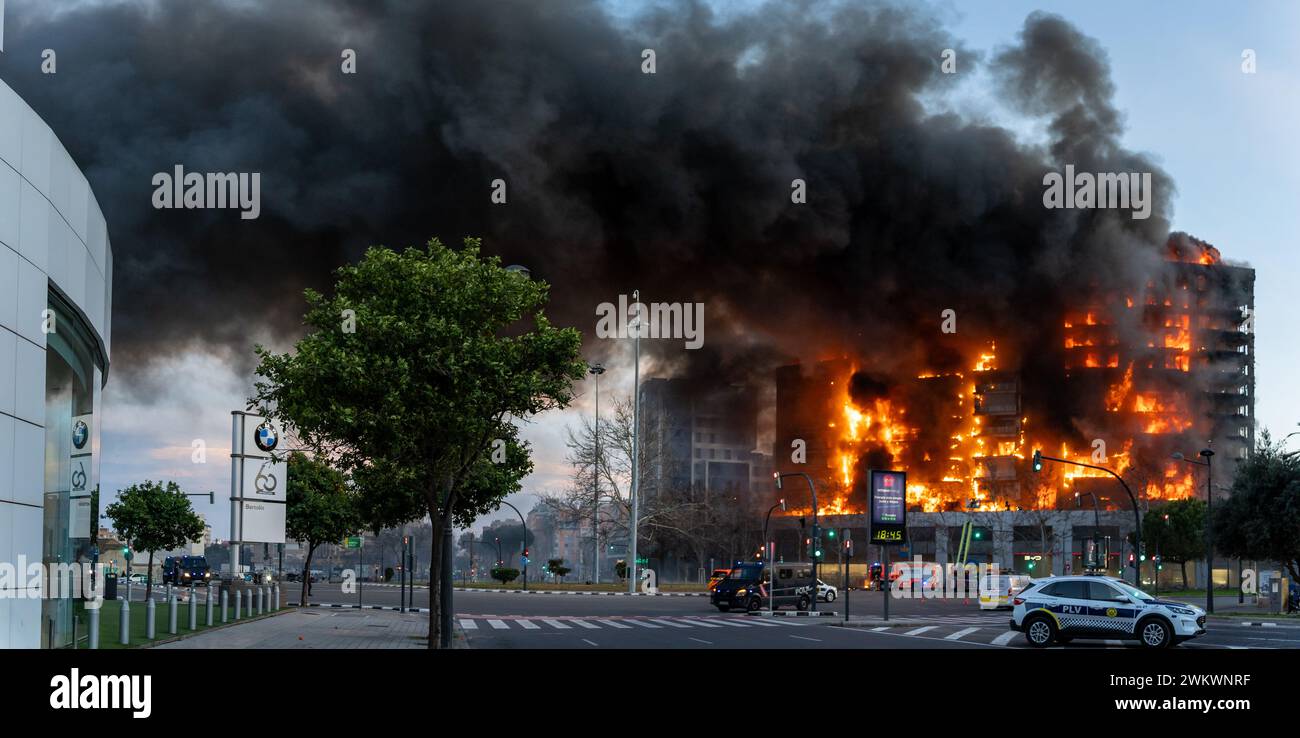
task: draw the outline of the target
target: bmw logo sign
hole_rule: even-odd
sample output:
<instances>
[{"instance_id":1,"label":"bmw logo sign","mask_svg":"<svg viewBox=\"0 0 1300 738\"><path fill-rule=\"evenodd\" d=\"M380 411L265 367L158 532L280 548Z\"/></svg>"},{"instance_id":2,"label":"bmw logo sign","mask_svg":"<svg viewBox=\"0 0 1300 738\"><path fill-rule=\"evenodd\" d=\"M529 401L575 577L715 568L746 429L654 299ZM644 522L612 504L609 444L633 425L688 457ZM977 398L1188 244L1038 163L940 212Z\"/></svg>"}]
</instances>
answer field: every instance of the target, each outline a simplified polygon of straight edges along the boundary
<instances>
[{"instance_id":1,"label":"bmw logo sign","mask_svg":"<svg viewBox=\"0 0 1300 738\"><path fill-rule=\"evenodd\" d=\"M276 431L269 422L265 422L258 426L255 432L254 438L256 446L263 451L268 452L274 450L278 443L278 435Z\"/></svg>"},{"instance_id":2,"label":"bmw logo sign","mask_svg":"<svg viewBox=\"0 0 1300 738\"><path fill-rule=\"evenodd\" d=\"M78 420L75 424L73 430L73 442L76 449L82 449L86 444L88 440L88 426L84 421Z\"/></svg>"}]
</instances>

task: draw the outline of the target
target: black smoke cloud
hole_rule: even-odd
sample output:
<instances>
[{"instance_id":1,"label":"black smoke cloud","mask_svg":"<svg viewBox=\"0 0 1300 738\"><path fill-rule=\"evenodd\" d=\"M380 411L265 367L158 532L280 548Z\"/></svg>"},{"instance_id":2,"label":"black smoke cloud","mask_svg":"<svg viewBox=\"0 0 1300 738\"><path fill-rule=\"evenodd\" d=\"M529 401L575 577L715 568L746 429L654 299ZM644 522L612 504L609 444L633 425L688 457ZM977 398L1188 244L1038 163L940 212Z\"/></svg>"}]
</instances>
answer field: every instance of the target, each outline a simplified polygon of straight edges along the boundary
<instances>
[{"instance_id":1,"label":"black smoke cloud","mask_svg":"<svg viewBox=\"0 0 1300 738\"><path fill-rule=\"evenodd\" d=\"M993 50L985 65L1006 104L1045 127L1049 140L1029 143L994 125L928 109L923 99L942 99L959 77L940 72L942 50L955 48L963 74L984 60L944 30L941 12L907 4L778 2L721 17L693 0L652 4L629 21L611 19L597 2L307 0L130 3L59 6L12 0L0 75L52 126L90 180L106 216L115 253L114 363L117 380L128 382L155 357L202 347L251 367L251 344L260 331L287 341L298 334L304 286L327 286L331 270L372 244L398 246L477 235L508 263L522 263L553 284L553 317L583 328L593 356L604 349L593 337L596 305L639 287L644 300L705 302L706 348L684 353L680 341L645 346L685 375L741 382L793 357L870 352L878 373L954 362L964 353L938 339L941 310L956 310L960 336L998 334L1022 357L1061 303L1086 292L1093 279L1134 286L1155 268L1166 233L1171 180L1149 160L1122 147L1105 54L1058 16L1031 14L1012 47ZM1084 171L1150 171L1157 185L1152 218L1136 222L1126 212L1045 210L1041 177L1069 163ZM177 164L193 171L256 171L262 174L262 216L245 222L233 211L156 211L150 206L151 176ZM508 183L509 205L491 205L489 183L498 176ZM58 74L39 74L43 48L58 52ZM356 49L358 74L340 74L342 49ZM807 181L807 205L789 201L794 178ZM640 72L645 47L657 53L657 74Z\"/></svg>"}]
</instances>

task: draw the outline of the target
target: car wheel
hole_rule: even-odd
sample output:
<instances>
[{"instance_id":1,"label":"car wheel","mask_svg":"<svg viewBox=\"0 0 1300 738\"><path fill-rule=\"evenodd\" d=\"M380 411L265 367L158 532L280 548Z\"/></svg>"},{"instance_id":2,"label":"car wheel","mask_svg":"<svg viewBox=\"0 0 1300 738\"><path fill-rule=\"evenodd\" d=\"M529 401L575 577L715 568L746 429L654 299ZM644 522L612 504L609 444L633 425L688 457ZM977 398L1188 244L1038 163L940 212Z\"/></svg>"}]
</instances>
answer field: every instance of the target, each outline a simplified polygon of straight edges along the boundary
<instances>
[{"instance_id":1,"label":"car wheel","mask_svg":"<svg viewBox=\"0 0 1300 738\"><path fill-rule=\"evenodd\" d=\"M809 609L810 603L809 599L807 595L801 595L798 600L796 606L798 611L805 611Z\"/></svg>"},{"instance_id":2,"label":"car wheel","mask_svg":"<svg viewBox=\"0 0 1300 738\"><path fill-rule=\"evenodd\" d=\"M1029 620L1025 625L1025 637L1030 646L1037 648L1044 648L1051 645L1056 638L1056 628L1052 621L1048 618L1040 616Z\"/></svg>"},{"instance_id":3,"label":"car wheel","mask_svg":"<svg viewBox=\"0 0 1300 738\"><path fill-rule=\"evenodd\" d=\"M1143 647L1155 649L1168 647L1173 643L1172 631L1169 625L1159 618L1151 618L1140 623L1138 627L1138 634Z\"/></svg>"},{"instance_id":4,"label":"car wheel","mask_svg":"<svg viewBox=\"0 0 1300 738\"><path fill-rule=\"evenodd\" d=\"M748 602L748 610L752 612L760 610L762 606L762 600L756 596L751 598Z\"/></svg>"},{"instance_id":5,"label":"car wheel","mask_svg":"<svg viewBox=\"0 0 1300 738\"><path fill-rule=\"evenodd\" d=\"M827 603L832 602L836 599L836 595L835 591L831 590L826 593L825 600Z\"/></svg>"},{"instance_id":6,"label":"car wheel","mask_svg":"<svg viewBox=\"0 0 1300 738\"><path fill-rule=\"evenodd\" d=\"M717 609L721 612L728 612L730 608L728 607L730 606L722 605L717 605Z\"/></svg>"}]
</instances>

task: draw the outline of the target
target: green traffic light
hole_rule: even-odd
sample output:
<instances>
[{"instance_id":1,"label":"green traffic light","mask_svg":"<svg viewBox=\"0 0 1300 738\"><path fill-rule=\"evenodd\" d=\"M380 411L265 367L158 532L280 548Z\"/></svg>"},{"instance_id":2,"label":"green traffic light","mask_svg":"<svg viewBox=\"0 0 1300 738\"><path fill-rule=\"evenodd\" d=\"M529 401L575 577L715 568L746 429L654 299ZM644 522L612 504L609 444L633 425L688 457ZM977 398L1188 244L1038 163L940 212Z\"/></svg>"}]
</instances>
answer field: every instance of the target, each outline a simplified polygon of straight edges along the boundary
<instances>
[{"instance_id":1,"label":"green traffic light","mask_svg":"<svg viewBox=\"0 0 1300 738\"><path fill-rule=\"evenodd\" d=\"M1035 449L1032 459L1032 468L1034 472L1040 472L1043 467L1041 451Z\"/></svg>"},{"instance_id":2,"label":"green traffic light","mask_svg":"<svg viewBox=\"0 0 1300 738\"><path fill-rule=\"evenodd\" d=\"M835 538L836 534L835 530L831 528L828 532L829 539L830 538Z\"/></svg>"}]
</instances>

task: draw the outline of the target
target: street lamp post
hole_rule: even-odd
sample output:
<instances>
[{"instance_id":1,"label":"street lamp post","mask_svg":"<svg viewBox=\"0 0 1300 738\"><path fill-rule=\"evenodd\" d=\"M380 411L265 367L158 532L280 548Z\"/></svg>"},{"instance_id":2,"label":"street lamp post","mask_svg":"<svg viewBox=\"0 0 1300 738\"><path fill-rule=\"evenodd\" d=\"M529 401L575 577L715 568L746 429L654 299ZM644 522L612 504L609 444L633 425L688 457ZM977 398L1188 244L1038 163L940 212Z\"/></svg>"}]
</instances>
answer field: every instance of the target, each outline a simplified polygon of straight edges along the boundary
<instances>
[{"instance_id":1,"label":"street lamp post","mask_svg":"<svg viewBox=\"0 0 1300 738\"><path fill-rule=\"evenodd\" d=\"M813 537L812 567L813 589L810 606L811 610L815 612L817 607L818 558L816 554L816 547L820 545L820 532L817 521L817 500L814 482L808 474L801 472L788 473L774 472L773 476L778 490L782 489L782 480L787 477L799 476L804 478L808 485L811 493Z\"/></svg>"},{"instance_id":2,"label":"street lamp post","mask_svg":"<svg viewBox=\"0 0 1300 738\"><path fill-rule=\"evenodd\" d=\"M773 602L775 594L775 587L776 579L774 570L775 556L775 549L774 542L768 539L768 533L770 517L773 511L779 507L784 511L786 510L786 502L784 498L780 498L778 503L769 508L765 517L763 540L768 553L769 588L768 598L769 602L769 612L773 611Z\"/></svg>"},{"instance_id":3,"label":"street lamp post","mask_svg":"<svg viewBox=\"0 0 1300 738\"><path fill-rule=\"evenodd\" d=\"M518 508L502 499L501 503L514 510L520 518L523 535L523 539L521 545L521 564L523 572L523 590L527 591L528 540L528 532L524 517Z\"/></svg>"},{"instance_id":4,"label":"street lamp post","mask_svg":"<svg viewBox=\"0 0 1300 738\"><path fill-rule=\"evenodd\" d=\"M601 364L592 364L588 371L595 378L595 423L594 427L595 455L593 466L593 491L592 550L593 573L592 580L599 585L598 528L601 462L599 399L599 384L600 376L606 371Z\"/></svg>"},{"instance_id":5,"label":"street lamp post","mask_svg":"<svg viewBox=\"0 0 1300 738\"><path fill-rule=\"evenodd\" d=\"M1205 466L1207 470L1207 506L1204 526L1205 530L1206 552L1206 612L1210 614L1214 613L1213 592L1213 558L1214 552L1212 530L1212 498L1213 494L1212 459L1214 452L1208 447L1200 451L1199 456L1203 457L1205 461L1197 461L1185 458L1180 451L1172 455L1174 459L1200 466Z\"/></svg>"},{"instance_id":6,"label":"street lamp post","mask_svg":"<svg viewBox=\"0 0 1300 738\"><path fill-rule=\"evenodd\" d=\"M1131 489L1121 476L1108 468L1045 455L1038 451L1034 452L1034 467L1036 472L1041 466L1041 461L1044 460L1098 470L1107 473L1119 481L1130 498L1135 520L1134 542L1135 554L1135 563L1140 564L1137 560L1136 551L1141 551L1141 514L1137 500ZM1135 581L1140 589L1140 565L1135 568Z\"/></svg>"},{"instance_id":7,"label":"street lamp post","mask_svg":"<svg viewBox=\"0 0 1300 738\"><path fill-rule=\"evenodd\" d=\"M639 510L639 410L640 403L639 384L639 364L640 352L639 343L642 326L641 304L639 302L639 290L633 290L633 302L637 310L636 317L629 327L636 327L633 332L634 344L634 366L633 411L632 468L630 493L631 501L630 538L631 550L630 575L628 579L629 593L636 593L637 573Z\"/></svg>"}]
</instances>

